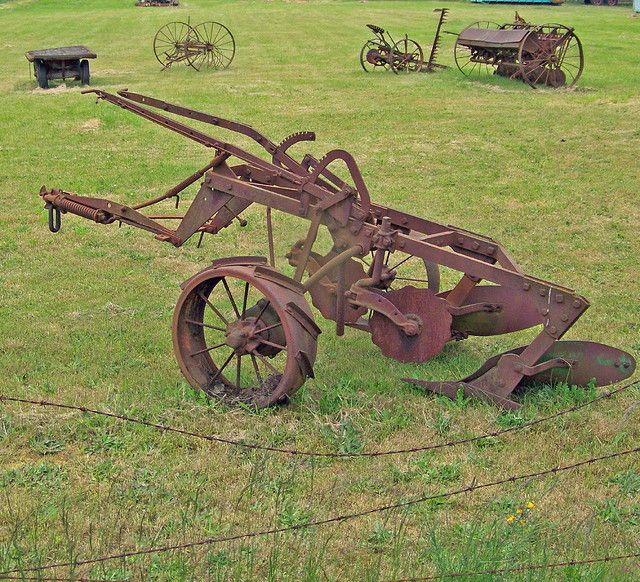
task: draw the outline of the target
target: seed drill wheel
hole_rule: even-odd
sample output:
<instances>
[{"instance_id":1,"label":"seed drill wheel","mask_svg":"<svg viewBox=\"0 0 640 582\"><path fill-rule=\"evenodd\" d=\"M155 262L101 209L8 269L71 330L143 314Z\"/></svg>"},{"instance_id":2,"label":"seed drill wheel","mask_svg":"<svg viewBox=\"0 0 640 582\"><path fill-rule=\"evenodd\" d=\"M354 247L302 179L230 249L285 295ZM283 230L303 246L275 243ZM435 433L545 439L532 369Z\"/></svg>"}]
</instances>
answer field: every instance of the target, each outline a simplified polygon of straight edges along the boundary
<instances>
[{"instance_id":1,"label":"seed drill wheel","mask_svg":"<svg viewBox=\"0 0 640 582\"><path fill-rule=\"evenodd\" d=\"M153 43L154 53L158 61L166 68L177 62L183 62L190 64L190 56L186 48L191 43L196 41L198 36L197 32L187 23L176 21L167 24L161 27L155 35Z\"/></svg>"},{"instance_id":2,"label":"seed drill wheel","mask_svg":"<svg viewBox=\"0 0 640 582\"><path fill-rule=\"evenodd\" d=\"M488 55L475 54L466 46L460 43L460 34L456 39L454 50L454 55L456 64L461 72L466 76L476 80L480 79L488 75L493 75L499 64L488 63L482 61L482 56ZM489 29L500 29L500 25L491 21L477 21L463 30L472 28Z\"/></svg>"},{"instance_id":3,"label":"seed drill wheel","mask_svg":"<svg viewBox=\"0 0 640 582\"><path fill-rule=\"evenodd\" d=\"M203 66L214 68L224 69L228 68L234 58L236 47L234 38L230 30L220 23L212 21L206 21L194 27L198 38L198 48L201 50L195 54L190 63L198 70Z\"/></svg>"},{"instance_id":4,"label":"seed drill wheel","mask_svg":"<svg viewBox=\"0 0 640 582\"><path fill-rule=\"evenodd\" d=\"M367 72L384 71L390 68L391 56L391 51L390 47L381 43L376 39L370 39L363 46L360 53L360 62L363 69Z\"/></svg>"},{"instance_id":5,"label":"seed drill wheel","mask_svg":"<svg viewBox=\"0 0 640 582\"><path fill-rule=\"evenodd\" d=\"M545 24L533 29L523 40L520 47L518 58L522 79L532 87L543 85L556 88L574 86L580 77L584 66L583 52L581 42L571 29L563 25L555 24Z\"/></svg>"},{"instance_id":6,"label":"seed drill wheel","mask_svg":"<svg viewBox=\"0 0 640 582\"><path fill-rule=\"evenodd\" d=\"M396 73L403 72L407 73L412 72L419 72L422 68L424 58L422 49L418 43L411 39L405 38L395 43L392 49L391 56L392 70Z\"/></svg>"},{"instance_id":7,"label":"seed drill wheel","mask_svg":"<svg viewBox=\"0 0 640 582\"><path fill-rule=\"evenodd\" d=\"M319 331L314 322L307 303L298 284L263 264L248 265L228 264L205 269L186 282L174 312L173 327L174 350L182 372L193 387L202 389L209 395L229 403L242 402L262 407L285 399L301 386L307 378L313 375L312 369L316 355L316 339Z\"/></svg>"}]
</instances>

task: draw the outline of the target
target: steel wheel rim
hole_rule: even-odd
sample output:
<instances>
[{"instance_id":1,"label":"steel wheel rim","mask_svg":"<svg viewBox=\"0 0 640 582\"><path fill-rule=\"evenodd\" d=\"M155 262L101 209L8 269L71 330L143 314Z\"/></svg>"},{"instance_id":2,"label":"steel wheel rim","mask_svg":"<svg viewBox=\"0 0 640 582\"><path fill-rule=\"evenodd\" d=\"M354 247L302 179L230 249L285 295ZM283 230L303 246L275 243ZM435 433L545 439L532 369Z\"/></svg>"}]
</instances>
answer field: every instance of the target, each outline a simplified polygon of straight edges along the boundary
<instances>
[{"instance_id":1,"label":"steel wheel rim","mask_svg":"<svg viewBox=\"0 0 640 582\"><path fill-rule=\"evenodd\" d=\"M411 39L405 38L395 43L391 52L391 62L395 72L417 72L421 70L424 58L422 49L418 43ZM400 63L396 64L396 55L401 54ZM405 55L411 55L407 58Z\"/></svg>"},{"instance_id":2,"label":"steel wheel rim","mask_svg":"<svg viewBox=\"0 0 640 582\"><path fill-rule=\"evenodd\" d=\"M471 50L467 47L459 42L459 34L454 47L454 59L459 70L467 77L476 80L494 74L496 65L488 65L484 63L471 61L472 54ZM496 29L501 29L500 25L491 21L477 21L465 28L462 32L471 28Z\"/></svg>"},{"instance_id":3,"label":"steel wheel rim","mask_svg":"<svg viewBox=\"0 0 640 582\"><path fill-rule=\"evenodd\" d=\"M201 65L204 64L210 68L218 68L225 69L229 67L235 55L236 46L234 37L228 28L222 24L214 21L206 21L194 27L198 40L206 45L205 49L196 58Z\"/></svg>"},{"instance_id":4,"label":"steel wheel rim","mask_svg":"<svg viewBox=\"0 0 640 582\"><path fill-rule=\"evenodd\" d=\"M522 79L534 89L540 84L556 88L561 86L567 88L573 87L581 76L584 66L584 57L581 42L572 29L560 24L544 24L531 31L523 41L520 48L518 58L520 64ZM538 35L553 35L560 37L556 43L548 50L541 52L541 56L535 59L528 58L525 54L525 48L528 40L532 35L536 35L536 41L539 46Z\"/></svg>"},{"instance_id":5,"label":"steel wheel rim","mask_svg":"<svg viewBox=\"0 0 640 582\"><path fill-rule=\"evenodd\" d=\"M191 385L204 391L211 397L232 403L241 402L263 406L270 404L298 388L305 380L292 354L299 350L292 328L292 322L280 300L273 295L273 284L252 276L252 270L242 267L226 267L196 276L184 290L175 309L173 327L174 350L182 371ZM244 316L244 322L255 318L259 321L257 337L244 345L230 338L229 330L238 331ZM228 343L239 344L235 349ZM255 343L259 344L256 349L250 349ZM235 300L235 308L228 294ZM218 301L226 295L227 301Z\"/></svg>"},{"instance_id":6,"label":"steel wheel rim","mask_svg":"<svg viewBox=\"0 0 640 582\"><path fill-rule=\"evenodd\" d=\"M164 25L159 29L154 37L153 46L155 57L165 68L178 61L171 59L177 57L181 54L179 47L185 45L191 36L197 36L194 29L188 24L180 21L175 21Z\"/></svg>"},{"instance_id":7,"label":"steel wheel rim","mask_svg":"<svg viewBox=\"0 0 640 582\"><path fill-rule=\"evenodd\" d=\"M374 64L367 60L367 56L370 50L377 50L381 53L385 53L389 54L391 50L389 46L382 43L376 39L369 39L363 46L360 53L360 62L363 69L367 72L381 71L388 70L390 67L389 62L385 60L381 60L379 64Z\"/></svg>"}]
</instances>

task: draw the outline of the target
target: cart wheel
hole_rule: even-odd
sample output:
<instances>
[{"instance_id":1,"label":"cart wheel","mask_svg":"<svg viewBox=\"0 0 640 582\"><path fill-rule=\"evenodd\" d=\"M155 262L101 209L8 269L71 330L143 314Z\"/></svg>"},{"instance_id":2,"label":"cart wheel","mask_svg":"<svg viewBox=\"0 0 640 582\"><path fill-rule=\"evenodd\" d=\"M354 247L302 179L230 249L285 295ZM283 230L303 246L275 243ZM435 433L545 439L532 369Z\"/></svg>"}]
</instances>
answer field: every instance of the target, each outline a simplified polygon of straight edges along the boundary
<instances>
[{"instance_id":1,"label":"cart wheel","mask_svg":"<svg viewBox=\"0 0 640 582\"><path fill-rule=\"evenodd\" d=\"M460 43L460 36L457 36L454 48L454 55L456 64L461 72L466 76L476 80L486 76L494 74L499 71L498 63L490 63L482 62L485 56L482 49L475 48L472 50L468 47ZM491 21L477 21L463 30L471 28L490 29L501 29L501 25Z\"/></svg>"},{"instance_id":2,"label":"cart wheel","mask_svg":"<svg viewBox=\"0 0 640 582\"><path fill-rule=\"evenodd\" d=\"M604 0L590 0L590 4L593 5L597 6L601 6L604 4Z\"/></svg>"},{"instance_id":3,"label":"cart wheel","mask_svg":"<svg viewBox=\"0 0 640 582\"><path fill-rule=\"evenodd\" d=\"M236 47L234 37L227 27L217 22L211 21L200 23L194 27L199 40L203 45L200 52L193 57L191 64L199 69L203 65L213 68L227 69L235 56Z\"/></svg>"},{"instance_id":4,"label":"cart wheel","mask_svg":"<svg viewBox=\"0 0 640 582\"><path fill-rule=\"evenodd\" d=\"M582 44L571 28L557 24L546 24L535 28L521 41L518 57L522 79L532 87L543 85L556 88L564 86L573 87L582 74L584 63Z\"/></svg>"},{"instance_id":5,"label":"cart wheel","mask_svg":"<svg viewBox=\"0 0 640 582\"><path fill-rule=\"evenodd\" d=\"M396 72L418 72L422 69L423 61L423 53L422 49L418 43L411 39L404 38L395 43L392 49L391 56L392 69Z\"/></svg>"},{"instance_id":6,"label":"cart wheel","mask_svg":"<svg viewBox=\"0 0 640 582\"><path fill-rule=\"evenodd\" d=\"M35 63L35 72L37 81L40 88L45 89L49 88L47 75L48 73L48 68L45 62L38 59Z\"/></svg>"},{"instance_id":7,"label":"cart wheel","mask_svg":"<svg viewBox=\"0 0 640 582\"><path fill-rule=\"evenodd\" d=\"M198 35L192 27L186 23L177 21L166 24L159 29L154 38L153 45L154 53L158 61L166 68L170 67L172 64L182 62L189 65L191 43L197 42Z\"/></svg>"},{"instance_id":8,"label":"cart wheel","mask_svg":"<svg viewBox=\"0 0 640 582\"><path fill-rule=\"evenodd\" d=\"M383 44L377 39L371 39L365 43L360 52L360 62L362 67L366 72L383 71L390 68L391 52L391 48L389 45Z\"/></svg>"},{"instance_id":9,"label":"cart wheel","mask_svg":"<svg viewBox=\"0 0 640 582\"><path fill-rule=\"evenodd\" d=\"M618 0L607 0L607 5L613 7L618 5Z\"/></svg>"},{"instance_id":10,"label":"cart wheel","mask_svg":"<svg viewBox=\"0 0 640 582\"><path fill-rule=\"evenodd\" d=\"M231 403L242 402L263 407L278 402L295 392L312 373L312 368L316 354L316 338L319 331L314 322L306 300L293 281L288 284L279 273L264 265L229 265L206 269L188 281L175 309L173 323L173 343L176 356L183 373L191 385L204 391L212 397Z\"/></svg>"},{"instance_id":11,"label":"cart wheel","mask_svg":"<svg viewBox=\"0 0 640 582\"><path fill-rule=\"evenodd\" d=\"M89 62L86 60L82 60L80 63L80 81L82 85L90 85L90 79Z\"/></svg>"}]
</instances>

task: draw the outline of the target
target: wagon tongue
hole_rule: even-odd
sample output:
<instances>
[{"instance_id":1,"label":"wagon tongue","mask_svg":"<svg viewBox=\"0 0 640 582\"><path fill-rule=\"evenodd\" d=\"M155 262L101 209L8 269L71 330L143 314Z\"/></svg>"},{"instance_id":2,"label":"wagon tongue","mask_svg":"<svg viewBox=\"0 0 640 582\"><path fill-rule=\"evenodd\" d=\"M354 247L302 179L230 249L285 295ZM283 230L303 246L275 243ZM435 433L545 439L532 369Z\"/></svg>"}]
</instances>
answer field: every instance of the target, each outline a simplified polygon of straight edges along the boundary
<instances>
[{"instance_id":1,"label":"wagon tongue","mask_svg":"<svg viewBox=\"0 0 640 582\"><path fill-rule=\"evenodd\" d=\"M584 386L593 381L597 387L622 381L631 376L635 370L636 363L633 357L628 353L613 347L591 341L557 341L535 366L523 368L519 386L544 383L565 382L570 385ZM459 381L428 381L412 378L403 378L404 381L430 391L455 399L460 388L466 396L473 396L494 402L508 409L516 409L520 407L518 403L501 396L488 389L487 380L498 376L497 365L501 358L509 354L518 355L525 351L526 345L492 357L485 362L477 371Z\"/></svg>"}]
</instances>

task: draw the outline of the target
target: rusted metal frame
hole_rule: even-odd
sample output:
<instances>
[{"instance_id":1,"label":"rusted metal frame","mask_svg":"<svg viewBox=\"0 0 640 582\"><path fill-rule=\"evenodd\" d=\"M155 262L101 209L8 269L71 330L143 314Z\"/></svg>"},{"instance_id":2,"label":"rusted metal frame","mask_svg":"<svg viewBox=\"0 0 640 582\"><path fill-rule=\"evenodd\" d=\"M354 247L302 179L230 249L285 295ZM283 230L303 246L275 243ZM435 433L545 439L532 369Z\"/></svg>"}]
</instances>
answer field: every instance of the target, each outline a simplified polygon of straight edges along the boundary
<instances>
[{"instance_id":1,"label":"rusted metal frame","mask_svg":"<svg viewBox=\"0 0 640 582\"><path fill-rule=\"evenodd\" d=\"M246 136L254 140L265 149L268 153L273 154L277 149L277 145L255 129L248 125L218 117L213 115L172 104L162 100L126 90L116 92L118 95L130 101L136 102L168 112L229 130Z\"/></svg>"},{"instance_id":2,"label":"rusted metal frame","mask_svg":"<svg viewBox=\"0 0 640 582\"><path fill-rule=\"evenodd\" d=\"M268 242L269 252L270 265L275 268L276 267L275 254L274 241L273 236L272 213L272 209L269 205L266 208L266 226Z\"/></svg>"},{"instance_id":3,"label":"rusted metal frame","mask_svg":"<svg viewBox=\"0 0 640 582\"><path fill-rule=\"evenodd\" d=\"M496 384L499 396L506 396L515 388L523 376L523 366L533 366L582 314L587 309L589 304L585 299L562 287L521 274L506 270L470 257L466 257L445 249L399 235L397 245L404 246L406 251L437 263L499 284L512 289L519 294L528 294L537 305L543 330L520 355L508 354L502 357L496 367L474 382L474 386L489 390Z\"/></svg>"},{"instance_id":4,"label":"rusted metal frame","mask_svg":"<svg viewBox=\"0 0 640 582\"><path fill-rule=\"evenodd\" d=\"M320 176L323 170L335 161L340 160L344 162L350 174L360 198L360 205L367 216L371 207L371 202L369 192L358 166L353 156L344 150L335 149L325 155L316 167L309 178L309 183L314 183Z\"/></svg>"},{"instance_id":5,"label":"rusted metal frame","mask_svg":"<svg viewBox=\"0 0 640 582\"><path fill-rule=\"evenodd\" d=\"M303 283L305 290L307 291L343 263L352 258L357 256L361 256L366 252L362 244L354 244L354 245L341 252L319 268Z\"/></svg>"},{"instance_id":6,"label":"rusted metal frame","mask_svg":"<svg viewBox=\"0 0 640 582\"><path fill-rule=\"evenodd\" d=\"M110 224L116 220L148 231L158 235L171 235L173 231L154 221L142 214L127 206L104 199L78 196L74 194L55 189L48 193L45 188L40 194L46 202L50 202L55 207L63 211L87 218L103 224ZM102 213L95 215L95 211Z\"/></svg>"},{"instance_id":7,"label":"rusted metal frame","mask_svg":"<svg viewBox=\"0 0 640 582\"><path fill-rule=\"evenodd\" d=\"M301 169L301 164L284 152L286 148L282 149L263 134L251 126L180 106L159 99L124 90L117 92L120 96L131 101L144 104L167 112L226 129L247 136L259 144L270 154L283 163L291 170ZM315 134L310 131L303 134L294 134L290 137L304 135L310 141L315 140ZM301 140L297 139L291 145Z\"/></svg>"},{"instance_id":8,"label":"rusted metal frame","mask_svg":"<svg viewBox=\"0 0 640 582\"><path fill-rule=\"evenodd\" d=\"M205 183L213 189L233 196L237 196L249 201L264 205L283 212L303 218L307 215L303 210L299 201L288 196L268 190L250 182L246 182L238 178L230 178L211 171L207 176Z\"/></svg>"},{"instance_id":9,"label":"rusted metal frame","mask_svg":"<svg viewBox=\"0 0 640 582\"><path fill-rule=\"evenodd\" d=\"M572 296L570 298L588 306L588 302L572 290L528 275L508 270L475 258L462 255L446 248L438 246L398 233L395 246L399 250L462 272L470 276L491 281L518 291L528 291L533 288L546 287L549 291Z\"/></svg>"},{"instance_id":10,"label":"rusted metal frame","mask_svg":"<svg viewBox=\"0 0 640 582\"><path fill-rule=\"evenodd\" d=\"M293 279L298 282L301 281L308 262L312 247L315 242L323 216L323 211L315 207L312 212L312 217L310 226L302 249L301 258L297 266Z\"/></svg>"},{"instance_id":11,"label":"rusted metal frame","mask_svg":"<svg viewBox=\"0 0 640 582\"><path fill-rule=\"evenodd\" d=\"M205 173L211 169L216 167L230 157L230 153L224 152L214 157L211 162L185 179L162 195L136 205L131 207L135 210L139 210L158 203L166 199L174 197L178 197L179 193L181 192L201 178Z\"/></svg>"},{"instance_id":12,"label":"rusted metal frame","mask_svg":"<svg viewBox=\"0 0 640 582\"><path fill-rule=\"evenodd\" d=\"M231 155L263 169L272 172L300 185L306 191L319 198L323 198L328 195L327 191L319 186L308 182L298 174L276 166L234 145L221 141L181 123L147 109L116 95L99 90L89 90L82 93L95 93L99 98L114 104L126 110L137 114L144 118L149 120L206 146L215 148L220 151L225 151Z\"/></svg>"}]
</instances>

